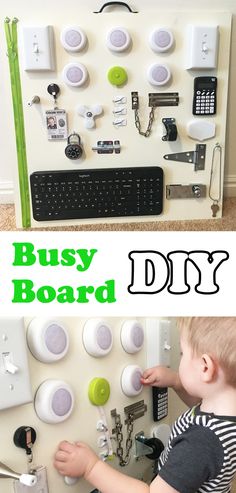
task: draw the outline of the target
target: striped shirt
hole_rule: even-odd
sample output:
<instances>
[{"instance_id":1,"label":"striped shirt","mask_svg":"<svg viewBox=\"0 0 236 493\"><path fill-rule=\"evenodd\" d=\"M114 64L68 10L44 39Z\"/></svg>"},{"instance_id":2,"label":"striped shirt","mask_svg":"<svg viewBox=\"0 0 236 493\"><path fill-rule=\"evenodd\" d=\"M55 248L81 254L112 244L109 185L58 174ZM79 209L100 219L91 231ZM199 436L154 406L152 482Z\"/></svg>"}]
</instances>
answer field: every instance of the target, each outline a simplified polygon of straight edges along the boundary
<instances>
[{"instance_id":1,"label":"striped shirt","mask_svg":"<svg viewBox=\"0 0 236 493\"><path fill-rule=\"evenodd\" d=\"M158 474L163 479L171 486L181 493L194 493L198 492L203 493L229 493L232 480L236 472L236 417L230 416L217 416L212 413L206 414L200 411L200 406L188 410L178 418L173 426L168 444L162 453L158 461Z\"/></svg>"}]
</instances>

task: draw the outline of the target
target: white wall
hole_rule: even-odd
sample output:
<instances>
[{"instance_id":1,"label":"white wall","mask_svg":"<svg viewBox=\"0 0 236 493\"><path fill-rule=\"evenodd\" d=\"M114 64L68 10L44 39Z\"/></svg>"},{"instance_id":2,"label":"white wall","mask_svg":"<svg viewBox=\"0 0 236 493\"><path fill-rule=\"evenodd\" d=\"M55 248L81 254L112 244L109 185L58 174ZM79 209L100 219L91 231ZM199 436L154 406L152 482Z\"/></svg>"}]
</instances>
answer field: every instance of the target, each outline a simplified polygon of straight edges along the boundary
<instances>
[{"instance_id":1,"label":"white wall","mask_svg":"<svg viewBox=\"0 0 236 493\"><path fill-rule=\"evenodd\" d=\"M4 73L0 81L0 112L3 116L0 120L0 136L2 144L0 154L0 202L9 202L13 197L13 183L12 179L13 171L13 164L16 160L12 114L10 102L9 73ZM236 150L236 140L234 135L236 122L236 118L234 109L236 102L236 98L234 91L236 80L236 58L235 53L236 39L235 18L233 24L231 68L228 119L228 129L226 147L225 188L225 194L230 195L236 195L236 175L234 157ZM137 0L130 5L141 11L154 8L157 10L179 10L181 16L181 11L188 10L196 10L196 2L191 0L166 0L164 3L159 0ZM224 0L224 2L217 0L199 0L197 4L197 10L229 11L236 14L236 5L234 0ZM19 4L17 0L9 0L4 8L3 19L7 14L10 18L16 16L20 17L22 11L32 9L33 15L39 8L39 4L31 2L30 7L27 0L21 0L21 7L19 12L18 6ZM76 14L79 22L79 5L84 6L84 2L68 0L66 4L66 9ZM5 42L2 23L0 31L0 67L5 56ZM97 10L103 3L94 0L86 1L86 8L88 5L88 10ZM45 22L47 17L48 2L45 0L41 0L40 5L45 13ZM51 0L50 5L50 9L55 8L58 14L58 1Z\"/></svg>"}]
</instances>

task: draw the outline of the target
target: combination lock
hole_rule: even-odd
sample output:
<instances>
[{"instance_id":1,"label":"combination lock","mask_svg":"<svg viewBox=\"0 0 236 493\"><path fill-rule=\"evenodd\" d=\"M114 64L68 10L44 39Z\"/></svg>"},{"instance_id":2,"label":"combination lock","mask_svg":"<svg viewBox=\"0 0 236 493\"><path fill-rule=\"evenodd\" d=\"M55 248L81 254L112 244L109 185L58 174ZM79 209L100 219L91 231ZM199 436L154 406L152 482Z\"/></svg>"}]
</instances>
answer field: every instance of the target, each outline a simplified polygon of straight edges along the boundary
<instances>
[{"instance_id":1,"label":"combination lock","mask_svg":"<svg viewBox=\"0 0 236 493\"><path fill-rule=\"evenodd\" d=\"M83 150L80 141L80 136L76 133L74 132L68 136L67 145L65 149L65 154L69 159L74 160L80 159L81 155L82 157Z\"/></svg>"}]
</instances>

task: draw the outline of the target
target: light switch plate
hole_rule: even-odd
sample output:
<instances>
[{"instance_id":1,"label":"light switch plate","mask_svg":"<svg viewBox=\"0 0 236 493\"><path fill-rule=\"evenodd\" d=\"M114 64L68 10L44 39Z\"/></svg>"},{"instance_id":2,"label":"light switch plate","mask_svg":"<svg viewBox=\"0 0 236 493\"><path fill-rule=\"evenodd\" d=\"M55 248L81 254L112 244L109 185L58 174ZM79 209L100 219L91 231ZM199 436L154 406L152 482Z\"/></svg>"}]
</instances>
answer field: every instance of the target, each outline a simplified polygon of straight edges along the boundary
<instances>
[{"instance_id":1,"label":"light switch plate","mask_svg":"<svg viewBox=\"0 0 236 493\"><path fill-rule=\"evenodd\" d=\"M170 356L171 352L170 335L171 321L166 319L148 318L146 321L146 330L147 352L147 367L152 367L158 365L166 366L170 366Z\"/></svg>"},{"instance_id":2,"label":"light switch plate","mask_svg":"<svg viewBox=\"0 0 236 493\"><path fill-rule=\"evenodd\" d=\"M213 69L217 67L218 50L219 36L219 30L218 26L203 26L189 25L188 28L187 46L188 52L187 69Z\"/></svg>"},{"instance_id":3,"label":"light switch plate","mask_svg":"<svg viewBox=\"0 0 236 493\"><path fill-rule=\"evenodd\" d=\"M32 397L28 364L27 355L27 349L23 318L11 317L0 317L0 386L1 390L0 395L0 410L9 408L30 402L32 401ZM10 367L7 366L10 360Z\"/></svg>"},{"instance_id":4,"label":"light switch plate","mask_svg":"<svg viewBox=\"0 0 236 493\"><path fill-rule=\"evenodd\" d=\"M39 71L43 70L47 71L54 70L55 59L53 45L53 30L52 26L22 26L22 37L23 59L23 66L24 70L29 71Z\"/></svg>"}]
</instances>

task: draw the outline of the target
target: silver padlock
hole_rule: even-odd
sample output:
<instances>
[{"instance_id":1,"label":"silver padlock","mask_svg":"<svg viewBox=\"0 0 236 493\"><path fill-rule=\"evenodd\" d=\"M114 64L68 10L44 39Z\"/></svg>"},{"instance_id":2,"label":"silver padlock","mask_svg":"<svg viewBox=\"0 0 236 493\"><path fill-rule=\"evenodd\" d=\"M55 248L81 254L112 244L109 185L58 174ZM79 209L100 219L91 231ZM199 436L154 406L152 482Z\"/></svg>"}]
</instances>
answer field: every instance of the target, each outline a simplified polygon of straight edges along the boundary
<instances>
[{"instance_id":1,"label":"silver padlock","mask_svg":"<svg viewBox=\"0 0 236 493\"><path fill-rule=\"evenodd\" d=\"M80 135L74 132L68 136L67 146L65 149L65 154L67 157L68 158L72 160L76 160L81 158L83 151L83 149L81 145Z\"/></svg>"}]
</instances>

